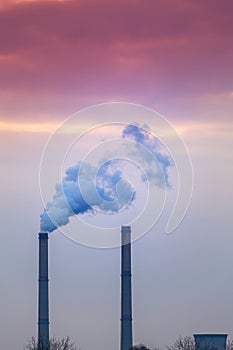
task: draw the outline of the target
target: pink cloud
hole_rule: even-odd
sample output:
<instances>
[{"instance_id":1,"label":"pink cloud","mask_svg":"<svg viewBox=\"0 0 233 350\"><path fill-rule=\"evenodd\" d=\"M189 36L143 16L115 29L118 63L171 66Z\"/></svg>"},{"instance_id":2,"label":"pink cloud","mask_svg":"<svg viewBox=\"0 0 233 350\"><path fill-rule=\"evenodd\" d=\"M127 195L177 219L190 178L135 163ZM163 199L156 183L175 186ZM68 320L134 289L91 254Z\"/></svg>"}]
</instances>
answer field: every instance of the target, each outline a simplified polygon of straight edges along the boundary
<instances>
[{"instance_id":1,"label":"pink cloud","mask_svg":"<svg viewBox=\"0 0 233 350\"><path fill-rule=\"evenodd\" d=\"M233 32L232 17L233 1L207 0L186 1L182 0L125 0L73 1L49 1L23 2L0 8L0 91L11 91L16 95L18 90L21 95L35 100L39 97L40 103L33 105L38 109L41 101L49 96L62 96L66 97L89 96L90 100L100 99L102 101L114 96L124 97L142 102L154 98L166 98L175 94L181 96L193 96L205 93L214 93L232 90L232 67L233 55L232 40ZM58 105L61 103L58 97Z\"/></svg>"}]
</instances>

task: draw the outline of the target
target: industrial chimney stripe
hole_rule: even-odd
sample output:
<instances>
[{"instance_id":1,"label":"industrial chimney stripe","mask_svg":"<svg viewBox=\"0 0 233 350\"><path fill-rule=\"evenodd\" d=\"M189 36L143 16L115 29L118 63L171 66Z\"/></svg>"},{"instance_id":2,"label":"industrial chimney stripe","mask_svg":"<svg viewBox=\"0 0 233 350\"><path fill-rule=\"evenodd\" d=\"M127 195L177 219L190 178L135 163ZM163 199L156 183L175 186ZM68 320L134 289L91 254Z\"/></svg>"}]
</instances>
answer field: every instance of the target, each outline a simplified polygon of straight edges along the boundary
<instances>
[{"instance_id":1,"label":"industrial chimney stripe","mask_svg":"<svg viewBox=\"0 0 233 350\"><path fill-rule=\"evenodd\" d=\"M129 271L126 270L121 272L121 276L132 276L130 269Z\"/></svg>"},{"instance_id":2,"label":"industrial chimney stripe","mask_svg":"<svg viewBox=\"0 0 233 350\"><path fill-rule=\"evenodd\" d=\"M39 319L39 324L49 324L49 320L47 319Z\"/></svg>"}]
</instances>

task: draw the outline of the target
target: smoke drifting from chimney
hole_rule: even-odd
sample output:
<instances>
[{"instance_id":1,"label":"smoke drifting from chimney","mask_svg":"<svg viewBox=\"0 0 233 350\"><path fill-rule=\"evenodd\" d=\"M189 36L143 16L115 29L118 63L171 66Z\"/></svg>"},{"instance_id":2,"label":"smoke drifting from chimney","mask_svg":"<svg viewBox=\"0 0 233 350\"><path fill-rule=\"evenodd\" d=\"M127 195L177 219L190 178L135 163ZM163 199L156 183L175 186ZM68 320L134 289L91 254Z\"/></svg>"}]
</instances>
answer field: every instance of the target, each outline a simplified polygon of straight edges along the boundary
<instances>
[{"instance_id":1,"label":"smoke drifting from chimney","mask_svg":"<svg viewBox=\"0 0 233 350\"><path fill-rule=\"evenodd\" d=\"M71 216L87 213L95 213L99 211L103 213L116 213L122 210L132 203L136 197L136 191L129 182L123 178L123 172L116 168L113 160L109 160L99 167L80 160L76 165L67 169L61 184L57 184L55 188L55 194L52 201L47 204L45 210L40 216L41 222L41 232L51 232L55 230L60 226L68 224ZM144 174L141 181L149 181L154 185L162 187L165 179L166 185L169 185L168 180L168 168L174 164L170 157L161 151L162 147L158 139L151 135L149 127L145 125L141 127L136 123L127 125L122 132L121 139L134 141L128 152L129 158L133 155L134 161L138 160L143 161L143 166ZM158 168L153 166L151 158L148 158L148 149L162 169L163 176L158 172ZM97 174L95 183L93 183L93 174ZM144 148L136 147L143 144ZM85 200L84 198L83 193L85 193Z\"/></svg>"}]
</instances>

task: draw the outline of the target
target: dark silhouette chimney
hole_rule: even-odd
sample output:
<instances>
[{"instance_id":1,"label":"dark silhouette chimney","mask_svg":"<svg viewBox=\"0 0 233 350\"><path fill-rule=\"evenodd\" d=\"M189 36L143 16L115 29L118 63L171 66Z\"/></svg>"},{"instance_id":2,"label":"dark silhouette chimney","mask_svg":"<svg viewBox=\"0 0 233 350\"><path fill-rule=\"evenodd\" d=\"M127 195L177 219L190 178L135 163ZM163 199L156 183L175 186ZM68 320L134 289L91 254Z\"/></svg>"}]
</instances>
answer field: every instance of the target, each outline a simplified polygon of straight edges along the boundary
<instances>
[{"instance_id":1,"label":"dark silhouette chimney","mask_svg":"<svg viewBox=\"0 0 233 350\"><path fill-rule=\"evenodd\" d=\"M38 301L38 350L49 350L49 305L48 282L48 233L39 233L39 278Z\"/></svg>"},{"instance_id":2,"label":"dark silhouette chimney","mask_svg":"<svg viewBox=\"0 0 233 350\"><path fill-rule=\"evenodd\" d=\"M121 229L121 346L120 350L127 350L131 349L133 344L132 335L132 302L131 279L131 226L122 226Z\"/></svg>"}]
</instances>

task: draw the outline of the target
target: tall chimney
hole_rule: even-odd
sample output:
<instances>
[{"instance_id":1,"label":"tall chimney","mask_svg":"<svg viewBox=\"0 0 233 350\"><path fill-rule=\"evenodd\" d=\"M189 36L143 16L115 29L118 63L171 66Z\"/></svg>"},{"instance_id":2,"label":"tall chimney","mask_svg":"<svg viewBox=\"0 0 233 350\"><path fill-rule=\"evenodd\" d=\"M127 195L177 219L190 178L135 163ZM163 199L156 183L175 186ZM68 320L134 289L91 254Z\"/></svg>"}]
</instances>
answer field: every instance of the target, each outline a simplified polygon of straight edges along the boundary
<instances>
[{"instance_id":1,"label":"tall chimney","mask_svg":"<svg viewBox=\"0 0 233 350\"><path fill-rule=\"evenodd\" d=\"M39 278L38 301L38 350L49 350L49 305L48 282L48 233L39 233Z\"/></svg>"},{"instance_id":2,"label":"tall chimney","mask_svg":"<svg viewBox=\"0 0 233 350\"><path fill-rule=\"evenodd\" d=\"M127 350L131 349L133 344L132 335L132 303L131 280L131 226L122 226L121 229L121 350Z\"/></svg>"}]
</instances>

